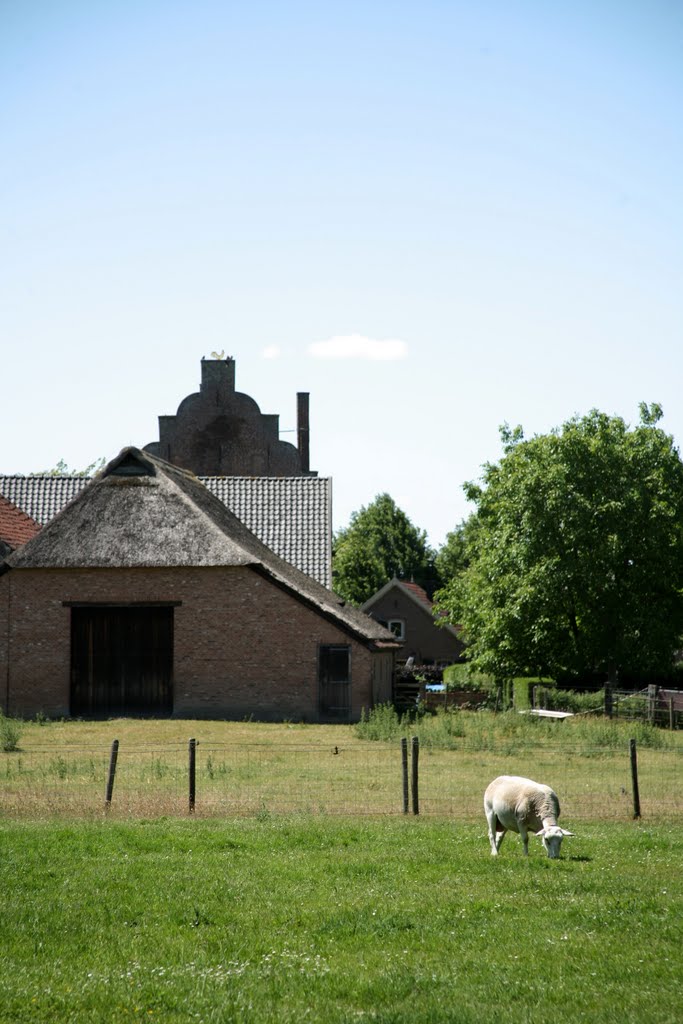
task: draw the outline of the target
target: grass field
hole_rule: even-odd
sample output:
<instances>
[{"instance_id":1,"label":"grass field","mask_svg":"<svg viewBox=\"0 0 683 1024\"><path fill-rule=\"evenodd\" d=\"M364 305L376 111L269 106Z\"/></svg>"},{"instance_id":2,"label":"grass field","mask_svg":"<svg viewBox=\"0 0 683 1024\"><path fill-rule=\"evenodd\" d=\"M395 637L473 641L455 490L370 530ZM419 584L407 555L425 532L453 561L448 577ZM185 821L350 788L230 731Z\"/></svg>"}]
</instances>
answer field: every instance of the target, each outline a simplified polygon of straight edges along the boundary
<instances>
[{"instance_id":1,"label":"grass field","mask_svg":"<svg viewBox=\"0 0 683 1024\"><path fill-rule=\"evenodd\" d=\"M627 723L577 722L576 727L480 713L426 719L402 730L382 721L378 740L351 726L172 721L138 721L23 723L18 750L0 755L0 846L2 927L0 931L0 1024L89 1024L140 1021L254 1024L296 1022L407 1024L536 1020L677 1024L681 1019L683 917L682 734L657 731L638 734L643 820L632 822ZM504 770L531 775L555 785L563 805L562 821L577 834L564 842L562 859L550 862L536 839L526 860L518 836L507 838L497 859L490 856L480 798L487 781ZM400 732L420 734L420 817L402 815ZM187 742L198 738L197 814L187 814ZM105 814L103 800L109 748L115 737L121 742L113 805Z\"/></svg>"},{"instance_id":2,"label":"grass field","mask_svg":"<svg viewBox=\"0 0 683 1024\"><path fill-rule=\"evenodd\" d=\"M0 1021L15 1024L95 1024L99 1022L340 1022L368 1021L399 1024L487 1022L501 1017L512 1024L535 1020L675 1024L681 1020L683 917L683 830L670 825L594 823L564 844L560 861L548 861L536 840L526 861L517 836L507 838L497 859L490 856L483 823L461 825L419 818L350 819L262 814L259 818L228 820L78 821L0 821L2 900Z\"/></svg>"},{"instance_id":3,"label":"grass field","mask_svg":"<svg viewBox=\"0 0 683 1024\"><path fill-rule=\"evenodd\" d=\"M683 821L683 732L667 732L633 723L578 719L563 723L533 720L517 715L465 712L427 717L402 728L381 719L370 729L340 726L192 721L187 720L23 723L18 750L0 755L0 814L12 817L102 817L110 745L115 738L121 742L111 815L123 818L186 814L188 807L188 739L197 738L196 815L206 817L298 812L318 814L395 815L402 813L401 734L420 736L419 783L420 813L429 816L444 816L464 822L480 819L482 793L489 780L502 772L527 775L552 784L560 796L567 824L603 820L628 821L633 811L628 737L637 736L641 804L644 821Z\"/></svg>"}]
</instances>

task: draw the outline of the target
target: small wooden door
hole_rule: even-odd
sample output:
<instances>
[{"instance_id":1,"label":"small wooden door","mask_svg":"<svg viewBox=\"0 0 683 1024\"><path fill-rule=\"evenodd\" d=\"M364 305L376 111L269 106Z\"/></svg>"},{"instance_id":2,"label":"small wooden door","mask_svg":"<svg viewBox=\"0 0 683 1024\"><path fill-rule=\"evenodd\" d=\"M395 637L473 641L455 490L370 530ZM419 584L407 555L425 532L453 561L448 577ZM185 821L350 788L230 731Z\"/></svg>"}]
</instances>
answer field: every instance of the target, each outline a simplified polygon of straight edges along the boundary
<instances>
[{"instance_id":1,"label":"small wooden door","mask_svg":"<svg viewBox=\"0 0 683 1024\"><path fill-rule=\"evenodd\" d=\"M95 607L72 607L71 656L71 714L106 716L133 714L170 714L173 708L172 676L173 672L173 607Z\"/></svg>"},{"instance_id":2,"label":"small wooden door","mask_svg":"<svg viewBox=\"0 0 683 1024\"><path fill-rule=\"evenodd\" d=\"M329 720L348 721L351 710L350 646L344 645L322 645L319 649L319 678L320 714L322 719Z\"/></svg>"}]
</instances>

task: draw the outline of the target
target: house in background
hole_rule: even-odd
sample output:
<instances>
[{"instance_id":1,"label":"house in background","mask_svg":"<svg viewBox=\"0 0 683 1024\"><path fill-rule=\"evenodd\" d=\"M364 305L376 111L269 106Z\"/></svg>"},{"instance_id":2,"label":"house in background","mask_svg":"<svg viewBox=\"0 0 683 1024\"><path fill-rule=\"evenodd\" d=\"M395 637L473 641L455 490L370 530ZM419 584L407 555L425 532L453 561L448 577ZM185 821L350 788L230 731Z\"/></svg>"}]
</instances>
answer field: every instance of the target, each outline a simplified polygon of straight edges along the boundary
<instances>
[{"instance_id":1,"label":"house in background","mask_svg":"<svg viewBox=\"0 0 683 1024\"><path fill-rule=\"evenodd\" d=\"M16 506L0 494L0 560L36 535L40 530L41 526Z\"/></svg>"},{"instance_id":2,"label":"house in background","mask_svg":"<svg viewBox=\"0 0 683 1024\"><path fill-rule=\"evenodd\" d=\"M412 657L415 665L444 667L462 660L464 647L456 628L449 624L437 625L434 616L433 604L424 589L415 583L394 578L363 604L361 610L371 616L390 631L402 645L400 660L407 660Z\"/></svg>"},{"instance_id":3,"label":"house in background","mask_svg":"<svg viewBox=\"0 0 683 1024\"><path fill-rule=\"evenodd\" d=\"M332 490L330 478L321 478L309 468L309 395L301 392L297 397L297 446L279 440L279 416L262 414L252 397L235 391L235 361L231 358L202 360L200 392L188 395L180 404L175 416L159 416L159 441L148 444L145 450L185 470L191 471L270 549L327 588L331 586L332 536ZM0 494L43 527L91 481L83 476L28 475L0 476Z\"/></svg>"},{"instance_id":4,"label":"house in background","mask_svg":"<svg viewBox=\"0 0 683 1024\"><path fill-rule=\"evenodd\" d=\"M264 720L355 721L364 709L391 699L396 637L376 620L351 607L326 588L271 551L191 473L136 448L126 448L33 537L0 561L0 672L6 714L29 716L144 714L241 718L248 715Z\"/></svg>"}]
</instances>

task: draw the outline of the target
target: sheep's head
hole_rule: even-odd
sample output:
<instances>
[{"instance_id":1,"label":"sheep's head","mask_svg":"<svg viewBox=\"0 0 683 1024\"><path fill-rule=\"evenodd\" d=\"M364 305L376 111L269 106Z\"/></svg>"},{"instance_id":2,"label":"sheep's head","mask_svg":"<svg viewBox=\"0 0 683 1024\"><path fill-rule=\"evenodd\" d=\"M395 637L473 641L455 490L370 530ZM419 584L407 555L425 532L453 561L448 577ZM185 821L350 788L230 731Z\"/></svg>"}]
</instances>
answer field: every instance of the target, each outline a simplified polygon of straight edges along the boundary
<instances>
[{"instance_id":1,"label":"sheep's head","mask_svg":"<svg viewBox=\"0 0 683 1024\"><path fill-rule=\"evenodd\" d=\"M548 825L535 834L542 838L542 842L549 858L554 859L559 857L563 836L573 836L574 834L556 825Z\"/></svg>"}]
</instances>

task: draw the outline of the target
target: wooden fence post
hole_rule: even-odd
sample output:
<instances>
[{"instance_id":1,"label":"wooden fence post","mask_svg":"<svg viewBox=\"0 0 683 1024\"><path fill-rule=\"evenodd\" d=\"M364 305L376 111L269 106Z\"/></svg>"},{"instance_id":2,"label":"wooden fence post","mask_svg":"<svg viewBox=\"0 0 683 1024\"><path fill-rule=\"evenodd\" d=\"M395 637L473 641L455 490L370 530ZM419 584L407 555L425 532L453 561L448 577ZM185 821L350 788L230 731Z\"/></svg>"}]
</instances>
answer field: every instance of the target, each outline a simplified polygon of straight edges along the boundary
<instances>
[{"instance_id":1,"label":"wooden fence post","mask_svg":"<svg viewBox=\"0 0 683 1024\"><path fill-rule=\"evenodd\" d=\"M674 730L675 717L674 712L674 699L670 697L669 702L669 724L670 730Z\"/></svg>"},{"instance_id":2,"label":"wooden fence post","mask_svg":"<svg viewBox=\"0 0 683 1024\"><path fill-rule=\"evenodd\" d=\"M412 809L414 815L419 815L419 810L418 780L419 778L418 766L419 758L419 737L415 736L412 739Z\"/></svg>"},{"instance_id":3,"label":"wooden fence post","mask_svg":"<svg viewBox=\"0 0 683 1024\"><path fill-rule=\"evenodd\" d=\"M632 783L633 801L633 816L636 820L641 817L640 799L639 794L638 780L637 761L636 740L632 738L629 743L630 751L630 759Z\"/></svg>"},{"instance_id":4,"label":"wooden fence post","mask_svg":"<svg viewBox=\"0 0 683 1024\"><path fill-rule=\"evenodd\" d=\"M408 742L406 737L401 738L402 764L403 803L403 813L408 815L409 809L409 793L408 770Z\"/></svg>"},{"instance_id":5,"label":"wooden fence post","mask_svg":"<svg viewBox=\"0 0 683 1024\"><path fill-rule=\"evenodd\" d=\"M196 750L197 742L195 738L189 739L189 813L193 814L195 810L196 786Z\"/></svg>"},{"instance_id":6,"label":"wooden fence post","mask_svg":"<svg viewBox=\"0 0 683 1024\"><path fill-rule=\"evenodd\" d=\"M656 711L657 687L655 684L649 684L647 688L648 698L648 721L653 724L655 723Z\"/></svg>"},{"instance_id":7,"label":"wooden fence post","mask_svg":"<svg viewBox=\"0 0 683 1024\"><path fill-rule=\"evenodd\" d=\"M613 693L611 683L607 682L604 688L604 712L606 717L612 718L613 710Z\"/></svg>"},{"instance_id":8,"label":"wooden fence post","mask_svg":"<svg viewBox=\"0 0 683 1024\"><path fill-rule=\"evenodd\" d=\"M105 808L109 810L112 800L117 761L119 745L118 738L112 742L106 788L105 801Z\"/></svg>"}]
</instances>

